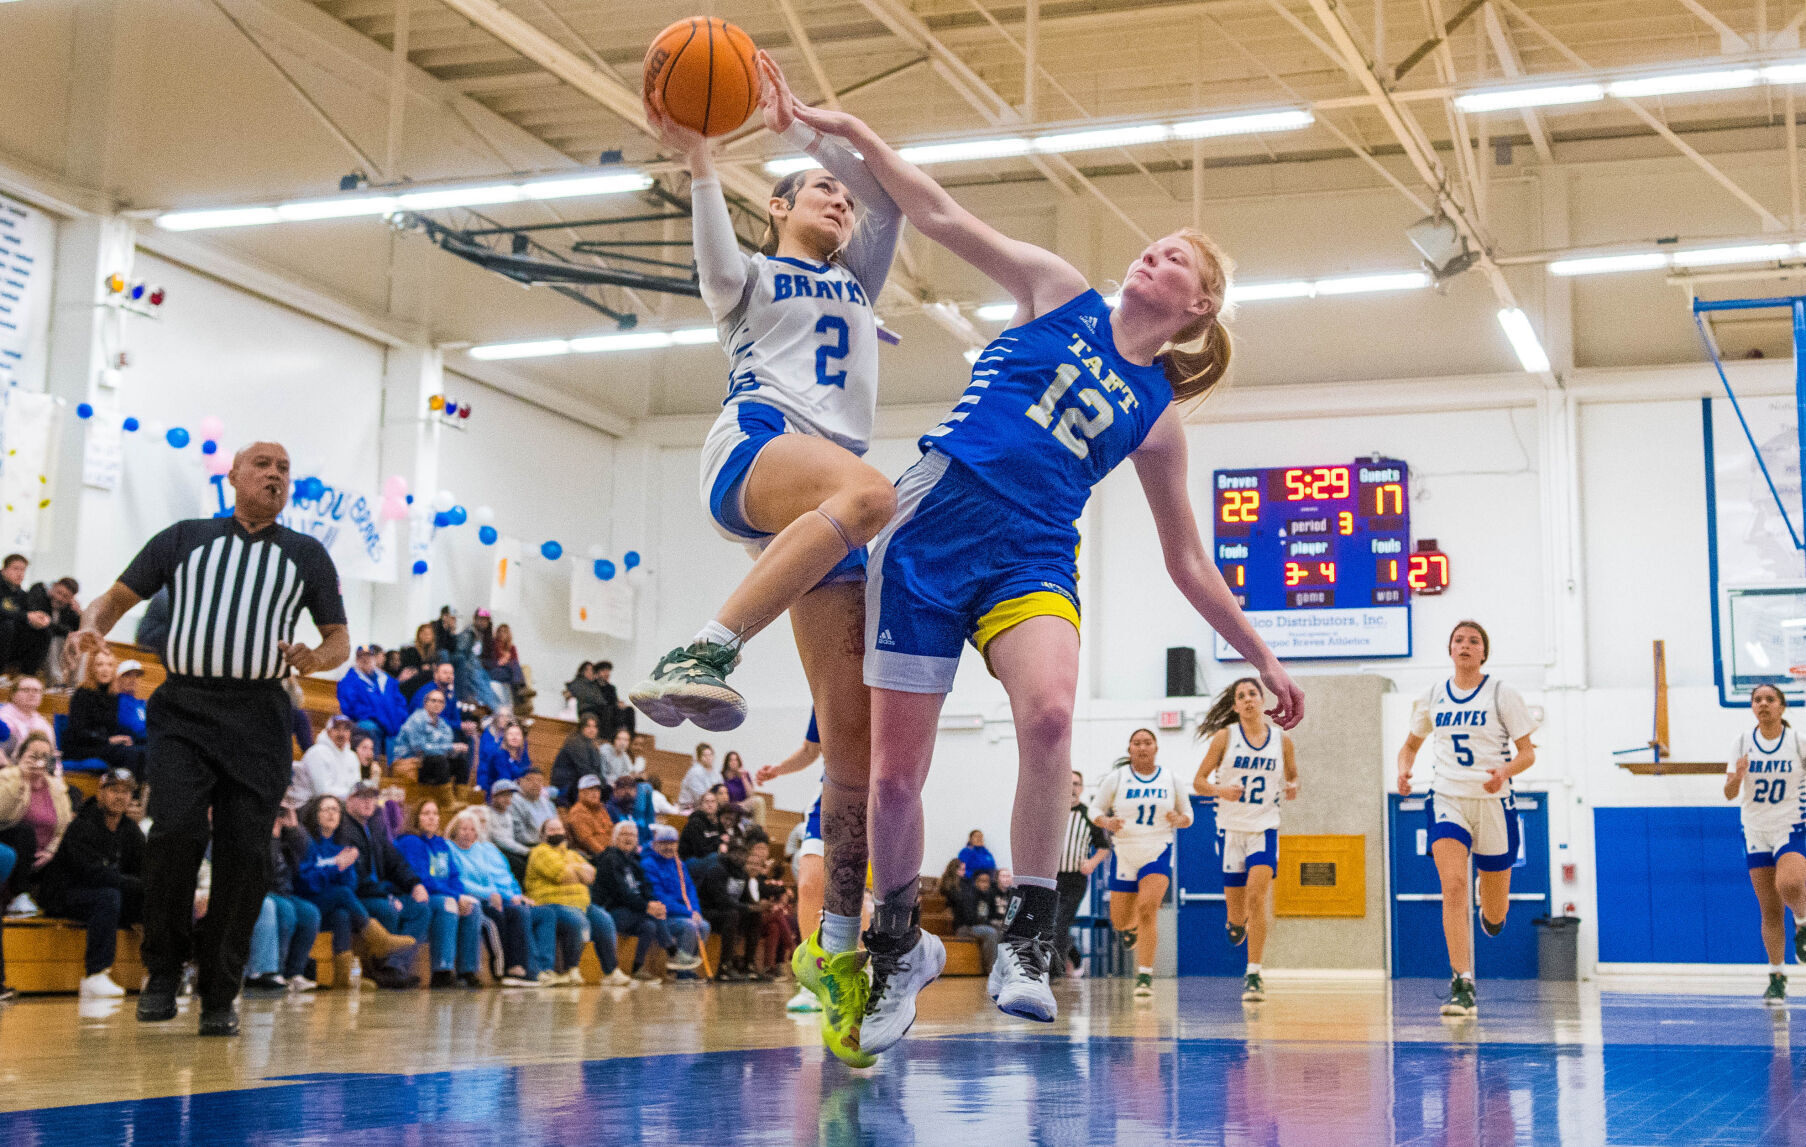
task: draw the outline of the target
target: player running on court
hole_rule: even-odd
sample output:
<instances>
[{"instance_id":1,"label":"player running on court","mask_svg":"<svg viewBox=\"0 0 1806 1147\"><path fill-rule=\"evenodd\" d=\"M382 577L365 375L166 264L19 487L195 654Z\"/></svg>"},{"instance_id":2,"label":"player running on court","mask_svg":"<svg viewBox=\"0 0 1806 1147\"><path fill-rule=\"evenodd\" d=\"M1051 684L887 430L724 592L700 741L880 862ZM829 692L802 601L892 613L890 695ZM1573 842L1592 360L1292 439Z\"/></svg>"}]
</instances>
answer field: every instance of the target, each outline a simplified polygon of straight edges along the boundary
<instances>
[{"instance_id":1,"label":"player running on court","mask_svg":"<svg viewBox=\"0 0 1806 1147\"><path fill-rule=\"evenodd\" d=\"M1768 1004L1783 1005L1786 997L1783 951L1785 928L1783 906L1793 909L1796 926L1794 946L1796 958L1806 963L1806 825L1801 824L1806 766L1797 732L1782 718L1788 703L1779 688L1765 683L1751 692L1751 708L1757 726L1738 735L1724 785L1724 797L1738 802L1748 871L1760 908L1763 941L1769 960L1769 982L1763 998Z\"/></svg>"},{"instance_id":2,"label":"player running on court","mask_svg":"<svg viewBox=\"0 0 1806 1147\"><path fill-rule=\"evenodd\" d=\"M1173 855L1176 830L1192 824L1189 802L1172 773L1157 763L1158 742L1153 731L1138 728L1129 739L1128 754L1100 783L1089 810L1093 823L1113 834L1109 905L1111 924L1134 955L1136 966L1134 996L1152 997L1152 978L1157 942L1158 910L1173 877Z\"/></svg>"}]
</instances>

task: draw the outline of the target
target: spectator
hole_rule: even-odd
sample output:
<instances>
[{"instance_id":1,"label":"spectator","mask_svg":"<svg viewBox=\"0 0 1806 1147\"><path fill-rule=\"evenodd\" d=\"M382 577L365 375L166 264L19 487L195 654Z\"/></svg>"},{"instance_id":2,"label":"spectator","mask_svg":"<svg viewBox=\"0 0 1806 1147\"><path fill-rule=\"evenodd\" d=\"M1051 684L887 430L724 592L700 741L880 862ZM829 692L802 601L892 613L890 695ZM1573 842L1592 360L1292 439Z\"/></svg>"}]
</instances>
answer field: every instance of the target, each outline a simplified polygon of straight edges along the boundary
<instances>
[{"instance_id":1,"label":"spectator","mask_svg":"<svg viewBox=\"0 0 1806 1147\"><path fill-rule=\"evenodd\" d=\"M458 713L455 667L448 661L441 661L432 667L427 682L427 688L415 691L411 699L410 710L419 711L432 690L437 690L445 699L448 712L446 719L450 721L455 720Z\"/></svg>"},{"instance_id":2,"label":"spectator","mask_svg":"<svg viewBox=\"0 0 1806 1147\"><path fill-rule=\"evenodd\" d=\"M650 893L666 908L665 927L679 951L689 956L698 955L709 933L709 924L701 914L699 895L693 880L677 854L678 834L677 829L665 824L657 824L652 828L652 843L642 851L640 859Z\"/></svg>"},{"instance_id":3,"label":"spectator","mask_svg":"<svg viewBox=\"0 0 1806 1147\"><path fill-rule=\"evenodd\" d=\"M559 934L566 968L561 982L580 985L584 982L579 965L583 943L591 941L604 974L603 984L624 987L633 981L618 968L617 936L612 916L592 902L590 887L597 875L595 868L567 846L564 827L558 815L552 815L541 825L541 840L529 857L525 890L535 902L553 905L560 920Z\"/></svg>"},{"instance_id":4,"label":"spectator","mask_svg":"<svg viewBox=\"0 0 1806 1147\"><path fill-rule=\"evenodd\" d=\"M119 664L115 674L112 690L116 701L120 725L132 737L135 744L148 745L147 703L137 695L137 689L143 678L143 665L135 659L129 659Z\"/></svg>"},{"instance_id":5,"label":"spectator","mask_svg":"<svg viewBox=\"0 0 1806 1147\"><path fill-rule=\"evenodd\" d=\"M771 859L770 841L756 838L749 842L746 866L748 873L747 903L754 915L748 942L754 977L762 981L774 980L778 967L787 965L789 956L801 938L790 910L794 902L785 886L777 865Z\"/></svg>"},{"instance_id":6,"label":"spectator","mask_svg":"<svg viewBox=\"0 0 1806 1147\"><path fill-rule=\"evenodd\" d=\"M23 585L29 561L24 555L14 553L6 556L0 563L0 671L11 673L10 667L14 660L11 652L27 625L28 595Z\"/></svg>"},{"instance_id":7,"label":"spectator","mask_svg":"<svg viewBox=\"0 0 1806 1147\"><path fill-rule=\"evenodd\" d=\"M123 768L137 778L143 778L146 751L120 721L121 706L114 690L119 665L110 649L103 649L89 658L87 679L70 696L67 722L61 745L67 759L97 759L103 761L108 769Z\"/></svg>"},{"instance_id":8,"label":"spectator","mask_svg":"<svg viewBox=\"0 0 1806 1147\"><path fill-rule=\"evenodd\" d=\"M952 916L955 936L977 940L981 946L981 969L988 975L996 958L1000 929L993 923L981 920L979 913L979 897L972 884L965 879L965 867L962 861L956 858L949 862L940 880L940 890Z\"/></svg>"},{"instance_id":9,"label":"spectator","mask_svg":"<svg viewBox=\"0 0 1806 1147\"><path fill-rule=\"evenodd\" d=\"M408 706L396 681L377 664L383 650L374 644L366 644L357 648L352 668L343 675L337 685L337 698L340 711L363 729L382 740L384 746L399 733L408 715Z\"/></svg>"},{"instance_id":10,"label":"spectator","mask_svg":"<svg viewBox=\"0 0 1806 1147\"><path fill-rule=\"evenodd\" d=\"M363 763L351 745L354 726L350 718L343 714L336 714L328 720L326 728L295 765L287 799L293 807L299 807L318 795L329 794L344 800L359 781L366 779Z\"/></svg>"},{"instance_id":11,"label":"spectator","mask_svg":"<svg viewBox=\"0 0 1806 1147\"><path fill-rule=\"evenodd\" d=\"M736 843L744 844L749 830L764 835L764 830L743 815L729 803L726 785L722 784L714 787L710 792L714 796L720 824L726 841L730 846Z\"/></svg>"},{"instance_id":12,"label":"spectator","mask_svg":"<svg viewBox=\"0 0 1806 1147\"><path fill-rule=\"evenodd\" d=\"M583 776L595 776L601 779L603 766L599 747L601 739L600 720L594 713L585 713L580 717L577 729L566 738L554 761L551 778L561 804L568 804L576 798L578 783Z\"/></svg>"},{"instance_id":13,"label":"spectator","mask_svg":"<svg viewBox=\"0 0 1806 1147\"><path fill-rule=\"evenodd\" d=\"M307 853L308 842L298 826L294 805L283 803L272 826L270 892L266 894L252 940L245 984L247 991L311 991L319 985L305 974L314 943L320 929L321 915L317 907L297 894L295 876Z\"/></svg>"},{"instance_id":14,"label":"spectator","mask_svg":"<svg viewBox=\"0 0 1806 1147\"><path fill-rule=\"evenodd\" d=\"M457 612L449 604L443 607L434 628L435 642L442 655L453 667L455 675L455 698L457 702L474 702L487 708L495 708L499 703L491 687L487 673L481 667L477 652L478 636L474 629L457 630ZM487 616L487 610L481 610L482 615Z\"/></svg>"},{"instance_id":15,"label":"spectator","mask_svg":"<svg viewBox=\"0 0 1806 1147\"><path fill-rule=\"evenodd\" d=\"M449 835L454 864L466 891L477 898L486 917L494 923L501 940L502 955L500 983L503 988L537 987L550 982L556 958L556 912L551 905L540 905L527 898L500 849L485 837L485 809L479 806L465 809L452 818Z\"/></svg>"},{"instance_id":16,"label":"spectator","mask_svg":"<svg viewBox=\"0 0 1806 1147\"><path fill-rule=\"evenodd\" d=\"M359 782L345 802L345 815L338 827L337 840L358 850L353 867L357 877L356 894L371 918L381 923L390 933L408 936L417 943L427 939L431 918L428 890L398 851L379 820L375 820L378 790L371 782ZM365 971L379 987L400 989L418 986L419 979L408 970L407 956L396 955Z\"/></svg>"},{"instance_id":17,"label":"spectator","mask_svg":"<svg viewBox=\"0 0 1806 1147\"><path fill-rule=\"evenodd\" d=\"M516 831L517 825L510 808L520 790L516 781L502 780L494 783L489 793L489 813L487 831L488 840L502 852L517 880L524 876L526 861L532 845L520 838Z\"/></svg>"},{"instance_id":18,"label":"spectator","mask_svg":"<svg viewBox=\"0 0 1806 1147\"><path fill-rule=\"evenodd\" d=\"M995 873L992 869L970 874L968 882L974 895L973 905L976 924L989 926L1001 933L1006 916L1008 900L995 885Z\"/></svg>"},{"instance_id":19,"label":"spectator","mask_svg":"<svg viewBox=\"0 0 1806 1147\"><path fill-rule=\"evenodd\" d=\"M66 577L48 585L41 582L33 585L27 593L23 624L16 627L5 667L6 672L41 673L47 670L53 645L80 628L79 584L75 579Z\"/></svg>"},{"instance_id":20,"label":"spectator","mask_svg":"<svg viewBox=\"0 0 1806 1147\"><path fill-rule=\"evenodd\" d=\"M614 782L613 795L605 804L609 815L618 824L624 821L632 821L643 831L648 833L655 816L652 806L650 785L639 782L632 777L621 777Z\"/></svg>"},{"instance_id":21,"label":"spectator","mask_svg":"<svg viewBox=\"0 0 1806 1147\"><path fill-rule=\"evenodd\" d=\"M46 913L86 924L85 978L80 983L80 996L118 998L127 992L107 974L115 963L118 929L140 923L143 911L143 855L145 838L137 823L124 816L137 788L137 779L127 768L111 768L102 777L98 794L86 802L68 827L52 859L43 868L39 880L39 898Z\"/></svg>"},{"instance_id":22,"label":"spectator","mask_svg":"<svg viewBox=\"0 0 1806 1147\"><path fill-rule=\"evenodd\" d=\"M765 823L770 804L769 797L765 794L757 792L755 778L746 770L740 754L735 751L729 751L724 758L722 768L722 782L726 787L728 800L732 807L762 827Z\"/></svg>"},{"instance_id":23,"label":"spectator","mask_svg":"<svg viewBox=\"0 0 1806 1147\"><path fill-rule=\"evenodd\" d=\"M482 987L476 973L481 951L483 914L479 910L479 900L465 888L453 859L453 847L440 833L439 803L428 797L415 808L411 832L396 839L396 848L428 892L430 909L429 944L432 973L430 987L438 989L460 986L471 990Z\"/></svg>"},{"instance_id":24,"label":"spectator","mask_svg":"<svg viewBox=\"0 0 1806 1147\"><path fill-rule=\"evenodd\" d=\"M664 925L667 915L666 906L652 895L640 859L638 825L631 819L624 819L615 824L609 845L595 860L597 875L592 887L592 900L609 912L620 937L633 937L637 940L631 978L643 981L657 981L659 977L647 970L645 966L653 947L663 947L669 956L668 965L673 971L691 971L701 963L695 956L679 952Z\"/></svg>"},{"instance_id":25,"label":"spectator","mask_svg":"<svg viewBox=\"0 0 1806 1147\"><path fill-rule=\"evenodd\" d=\"M51 722L38 711L44 697L44 685L38 677L28 675L19 678L14 684L11 697L4 705L0 705L0 721L7 725L10 733L4 744L16 761L29 733L38 732L54 746L54 734Z\"/></svg>"},{"instance_id":26,"label":"spectator","mask_svg":"<svg viewBox=\"0 0 1806 1147\"><path fill-rule=\"evenodd\" d=\"M734 982L752 978L749 947L753 911L746 903L748 876L746 865L747 852L744 846L737 844L697 863L694 869L701 911L714 934L720 938L720 959L715 978L719 982Z\"/></svg>"},{"instance_id":27,"label":"spectator","mask_svg":"<svg viewBox=\"0 0 1806 1147\"><path fill-rule=\"evenodd\" d=\"M690 862L727 851L727 832L720 814L716 792L711 790L703 793L696 807L690 814L681 832L677 850L679 857Z\"/></svg>"},{"instance_id":28,"label":"spectator","mask_svg":"<svg viewBox=\"0 0 1806 1147\"><path fill-rule=\"evenodd\" d=\"M967 878L971 880L979 871L995 870L996 863L992 854L985 846L983 830L973 829L968 836L967 843L957 856L965 867Z\"/></svg>"},{"instance_id":29,"label":"spectator","mask_svg":"<svg viewBox=\"0 0 1806 1147\"><path fill-rule=\"evenodd\" d=\"M393 753L395 771L406 777L406 770L399 767L402 761L413 761L414 779L424 785L443 785L451 782L457 770L453 763L467 760L470 746L458 740L458 731L440 715L446 711L448 694L435 688L421 691L422 706L407 718L394 742Z\"/></svg>"},{"instance_id":30,"label":"spectator","mask_svg":"<svg viewBox=\"0 0 1806 1147\"><path fill-rule=\"evenodd\" d=\"M37 911L23 892L54 855L74 815L68 786L50 772L55 753L49 735L34 730L22 739L15 764L0 768L0 837L18 854L8 890L25 902L10 910L27 909L26 914ZM0 915L10 909L0 905Z\"/></svg>"},{"instance_id":31,"label":"spectator","mask_svg":"<svg viewBox=\"0 0 1806 1147\"><path fill-rule=\"evenodd\" d=\"M541 838L541 827L547 819L559 813L551 793L547 790L544 775L536 770L523 775L518 781L519 791L512 804L511 813L515 820L515 837L530 843L529 847L536 846Z\"/></svg>"},{"instance_id":32,"label":"spectator","mask_svg":"<svg viewBox=\"0 0 1806 1147\"><path fill-rule=\"evenodd\" d=\"M703 793L722 783L722 775L714 763L714 751L708 743L699 743L694 750L695 760L683 778L677 803L680 810L687 812L697 804Z\"/></svg>"},{"instance_id":33,"label":"spectator","mask_svg":"<svg viewBox=\"0 0 1806 1147\"><path fill-rule=\"evenodd\" d=\"M477 786L487 792L501 779L516 781L534 769L527 748L524 728L517 724L510 724L505 728L500 741L491 748L486 746L480 761L476 781Z\"/></svg>"},{"instance_id":34,"label":"spectator","mask_svg":"<svg viewBox=\"0 0 1806 1147\"><path fill-rule=\"evenodd\" d=\"M591 860L608 847L614 824L602 801L603 783L597 776L586 775L578 783L578 798L565 813L564 820L573 846Z\"/></svg>"},{"instance_id":35,"label":"spectator","mask_svg":"<svg viewBox=\"0 0 1806 1147\"><path fill-rule=\"evenodd\" d=\"M631 751L632 734L626 727L619 727L614 730L612 741L599 746L601 761L601 777L611 788L618 779L643 773L645 765L643 756L636 761Z\"/></svg>"},{"instance_id":36,"label":"spectator","mask_svg":"<svg viewBox=\"0 0 1806 1147\"><path fill-rule=\"evenodd\" d=\"M499 691L507 691L504 701L524 717L532 712L531 702L535 694L527 680L518 650L514 645L510 626L504 624L496 627L486 655L480 661Z\"/></svg>"},{"instance_id":37,"label":"spectator","mask_svg":"<svg viewBox=\"0 0 1806 1147\"><path fill-rule=\"evenodd\" d=\"M145 610L138 622L134 634L134 644L138 649L160 655L166 647L171 620L171 602L169 590L165 587L160 589L147 601Z\"/></svg>"},{"instance_id":38,"label":"spectator","mask_svg":"<svg viewBox=\"0 0 1806 1147\"><path fill-rule=\"evenodd\" d=\"M335 958L342 984L353 952L371 966L373 977L390 974L380 962L416 946L412 938L391 934L380 920L373 919L356 893L359 878L355 868L360 852L337 837L344 818L342 801L332 795L315 796L299 812L305 848L296 867L295 884L298 894L318 911L322 927L333 931Z\"/></svg>"},{"instance_id":39,"label":"spectator","mask_svg":"<svg viewBox=\"0 0 1806 1147\"><path fill-rule=\"evenodd\" d=\"M507 728L517 723L512 708L503 704L492 710L487 718L482 722L478 745L478 760L484 754L499 746Z\"/></svg>"},{"instance_id":40,"label":"spectator","mask_svg":"<svg viewBox=\"0 0 1806 1147\"><path fill-rule=\"evenodd\" d=\"M594 664L594 678L597 689L603 699L604 735L605 739L612 741L615 729L626 728L631 736L634 732L636 712L630 703L619 699L617 690L611 681L613 667L611 662L599 661Z\"/></svg>"},{"instance_id":41,"label":"spectator","mask_svg":"<svg viewBox=\"0 0 1806 1147\"><path fill-rule=\"evenodd\" d=\"M580 720L586 714L593 713L612 730L613 724L613 707L608 698L597 682L594 663L587 661L580 663L576 676L565 685L565 691L575 704L576 719Z\"/></svg>"},{"instance_id":42,"label":"spectator","mask_svg":"<svg viewBox=\"0 0 1806 1147\"><path fill-rule=\"evenodd\" d=\"M410 709L414 708L413 699L416 693L430 682L434 668L442 660L434 637L435 627L429 622L417 627L414 643L400 650L397 664L398 668L394 674L401 692L410 700Z\"/></svg>"}]
</instances>

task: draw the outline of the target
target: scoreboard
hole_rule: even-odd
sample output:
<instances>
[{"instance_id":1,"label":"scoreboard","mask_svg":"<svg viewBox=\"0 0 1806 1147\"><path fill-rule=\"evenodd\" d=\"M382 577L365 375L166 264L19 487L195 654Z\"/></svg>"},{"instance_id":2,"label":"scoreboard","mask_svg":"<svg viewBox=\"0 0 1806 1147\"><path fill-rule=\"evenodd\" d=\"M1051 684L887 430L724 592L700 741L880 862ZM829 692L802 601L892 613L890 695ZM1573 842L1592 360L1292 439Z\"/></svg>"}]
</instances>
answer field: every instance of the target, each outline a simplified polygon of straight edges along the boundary
<instances>
[{"instance_id":1,"label":"scoreboard","mask_svg":"<svg viewBox=\"0 0 1806 1147\"><path fill-rule=\"evenodd\" d=\"M1215 471L1213 505L1215 562L1252 623L1279 656L1288 659L1410 656L1410 602L1414 563L1410 540L1408 465L1402 461L1377 458L1338 465ZM1220 636L1216 640L1218 660L1240 659Z\"/></svg>"}]
</instances>

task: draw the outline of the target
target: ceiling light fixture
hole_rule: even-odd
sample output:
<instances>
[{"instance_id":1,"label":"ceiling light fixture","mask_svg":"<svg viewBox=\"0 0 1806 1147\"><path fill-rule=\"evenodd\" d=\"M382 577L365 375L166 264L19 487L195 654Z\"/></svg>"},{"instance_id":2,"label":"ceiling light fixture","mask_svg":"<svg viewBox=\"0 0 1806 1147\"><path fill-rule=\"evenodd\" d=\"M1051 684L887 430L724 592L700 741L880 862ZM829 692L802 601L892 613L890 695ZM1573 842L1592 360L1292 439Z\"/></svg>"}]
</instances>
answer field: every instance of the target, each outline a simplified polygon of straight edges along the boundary
<instances>
[{"instance_id":1,"label":"ceiling light fixture","mask_svg":"<svg viewBox=\"0 0 1806 1147\"><path fill-rule=\"evenodd\" d=\"M1227 293L1227 301L1233 304L1288 299L1324 297L1421 289L1433 284L1432 276L1423 271L1385 272L1325 278L1313 281L1300 280L1231 285ZM1005 321L1016 313L1015 303L984 304L975 310L976 317L984 321ZM1120 302L1120 295L1105 296L1104 301L1113 308Z\"/></svg>"},{"instance_id":2,"label":"ceiling light fixture","mask_svg":"<svg viewBox=\"0 0 1806 1147\"><path fill-rule=\"evenodd\" d=\"M1577 104L1604 100L1606 92L1603 85L1596 83L1575 84L1479 91L1463 94L1455 99L1457 108L1465 112L1482 112Z\"/></svg>"},{"instance_id":3,"label":"ceiling light fixture","mask_svg":"<svg viewBox=\"0 0 1806 1147\"><path fill-rule=\"evenodd\" d=\"M1556 260L1548 264L1549 273L1561 276L1576 276L1656 269L1668 265L1668 255L1656 252L1580 257Z\"/></svg>"},{"instance_id":4,"label":"ceiling light fixture","mask_svg":"<svg viewBox=\"0 0 1806 1147\"><path fill-rule=\"evenodd\" d=\"M1549 371L1551 364L1525 313L1519 308L1503 308L1498 313L1498 320L1524 370L1529 373L1544 373Z\"/></svg>"},{"instance_id":5,"label":"ceiling light fixture","mask_svg":"<svg viewBox=\"0 0 1806 1147\"><path fill-rule=\"evenodd\" d=\"M1631 99L1709 91L1732 90L1753 86L1761 80L1761 72L1755 67L1705 72L1689 72L1625 79L1611 82L1607 86L1607 93L1613 97Z\"/></svg>"},{"instance_id":6,"label":"ceiling light fixture","mask_svg":"<svg viewBox=\"0 0 1806 1147\"><path fill-rule=\"evenodd\" d=\"M480 345L469 348L467 352L471 357L483 360L500 360L573 354L664 349L674 346L700 345L717 341L717 333L713 327L697 327L665 331L647 331L582 337L571 339L554 339Z\"/></svg>"}]
</instances>

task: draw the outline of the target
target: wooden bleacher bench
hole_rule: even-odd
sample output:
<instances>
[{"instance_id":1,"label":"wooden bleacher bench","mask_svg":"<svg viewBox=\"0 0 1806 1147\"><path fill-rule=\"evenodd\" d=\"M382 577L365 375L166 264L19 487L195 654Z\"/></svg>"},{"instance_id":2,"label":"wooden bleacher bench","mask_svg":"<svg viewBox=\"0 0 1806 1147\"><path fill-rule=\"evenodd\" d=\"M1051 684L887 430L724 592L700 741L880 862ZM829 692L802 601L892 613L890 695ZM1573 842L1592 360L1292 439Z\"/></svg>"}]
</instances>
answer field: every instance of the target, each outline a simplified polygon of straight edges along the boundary
<instances>
[{"instance_id":1,"label":"wooden bleacher bench","mask_svg":"<svg viewBox=\"0 0 1806 1147\"><path fill-rule=\"evenodd\" d=\"M78 922L39 916L6 918L7 985L26 993L76 992L85 973L86 928ZM144 977L138 931L124 928L118 933L118 949L110 978L130 991L138 991Z\"/></svg>"}]
</instances>

